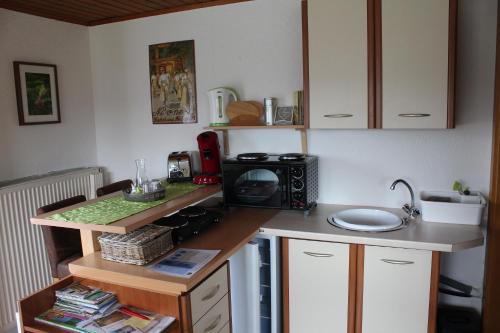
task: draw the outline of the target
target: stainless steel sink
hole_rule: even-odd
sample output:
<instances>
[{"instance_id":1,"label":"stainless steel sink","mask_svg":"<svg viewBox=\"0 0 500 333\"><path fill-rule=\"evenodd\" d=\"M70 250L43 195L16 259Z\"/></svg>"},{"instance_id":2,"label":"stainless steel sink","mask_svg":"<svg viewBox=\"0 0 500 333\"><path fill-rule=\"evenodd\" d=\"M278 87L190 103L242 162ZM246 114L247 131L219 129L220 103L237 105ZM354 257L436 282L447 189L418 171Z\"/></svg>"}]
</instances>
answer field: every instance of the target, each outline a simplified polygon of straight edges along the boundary
<instances>
[{"instance_id":1,"label":"stainless steel sink","mask_svg":"<svg viewBox=\"0 0 500 333\"><path fill-rule=\"evenodd\" d=\"M337 227L344 229L356 231L383 232L397 230L406 226L407 224L407 220L387 211L376 209L371 209L361 208L359 209L349 209L340 211L331 215L328 219L329 223Z\"/></svg>"}]
</instances>

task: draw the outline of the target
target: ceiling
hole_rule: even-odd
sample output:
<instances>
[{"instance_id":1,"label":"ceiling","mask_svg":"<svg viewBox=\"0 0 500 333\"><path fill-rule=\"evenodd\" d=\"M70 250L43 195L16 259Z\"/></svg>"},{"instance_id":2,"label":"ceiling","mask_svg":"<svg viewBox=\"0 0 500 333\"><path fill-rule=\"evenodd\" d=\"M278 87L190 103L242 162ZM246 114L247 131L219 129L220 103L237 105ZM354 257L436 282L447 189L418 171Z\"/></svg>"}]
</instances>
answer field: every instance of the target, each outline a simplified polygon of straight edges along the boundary
<instances>
[{"instance_id":1,"label":"ceiling","mask_svg":"<svg viewBox=\"0 0 500 333\"><path fill-rule=\"evenodd\" d=\"M247 1L249 0L0 0L0 8L12 10L34 15L58 20L82 25L91 26L133 19L143 17L157 15L206 7Z\"/></svg>"}]
</instances>

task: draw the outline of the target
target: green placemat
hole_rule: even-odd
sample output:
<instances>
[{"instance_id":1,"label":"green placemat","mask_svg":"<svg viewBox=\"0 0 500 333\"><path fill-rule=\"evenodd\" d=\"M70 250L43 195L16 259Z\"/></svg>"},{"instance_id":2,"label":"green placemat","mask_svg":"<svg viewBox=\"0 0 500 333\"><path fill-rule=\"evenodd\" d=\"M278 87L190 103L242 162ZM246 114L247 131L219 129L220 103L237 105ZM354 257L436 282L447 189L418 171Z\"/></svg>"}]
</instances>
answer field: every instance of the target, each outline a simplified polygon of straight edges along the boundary
<instances>
[{"instance_id":1,"label":"green placemat","mask_svg":"<svg viewBox=\"0 0 500 333\"><path fill-rule=\"evenodd\" d=\"M190 183L174 183L166 185L167 191L165 199L149 202L134 202L126 201L122 195L106 199L59 214L55 214L48 217L48 219L58 221L82 223L87 224L106 225L138 213L166 202L175 198L194 191L205 186L203 185L197 185Z\"/></svg>"}]
</instances>

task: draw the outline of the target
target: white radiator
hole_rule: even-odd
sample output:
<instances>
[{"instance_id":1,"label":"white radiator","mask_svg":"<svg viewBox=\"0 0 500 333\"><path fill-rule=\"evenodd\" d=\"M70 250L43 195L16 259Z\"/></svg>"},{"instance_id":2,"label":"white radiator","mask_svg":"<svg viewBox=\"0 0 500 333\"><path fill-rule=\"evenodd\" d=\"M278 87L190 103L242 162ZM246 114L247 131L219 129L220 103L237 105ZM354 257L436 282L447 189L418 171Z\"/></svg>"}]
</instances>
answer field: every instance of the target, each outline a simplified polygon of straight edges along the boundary
<instances>
[{"instance_id":1,"label":"white radiator","mask_svg":"<svg viewBox=\"0 0 500 333\"><path fill-rule=\"evenodd\" d=\"M33 292L50 284L51 278L49 266L40 226L32 225L29 220L36 212L36 208L77 195L84 195L89 199L94 198L96 189L103 185L103 174L99 168L79 168L65 171L50 173L43 176L30 177L9 183L0 183L0 332L14 322L17 309L17 301Z\"/></svg>"}]
</instances>

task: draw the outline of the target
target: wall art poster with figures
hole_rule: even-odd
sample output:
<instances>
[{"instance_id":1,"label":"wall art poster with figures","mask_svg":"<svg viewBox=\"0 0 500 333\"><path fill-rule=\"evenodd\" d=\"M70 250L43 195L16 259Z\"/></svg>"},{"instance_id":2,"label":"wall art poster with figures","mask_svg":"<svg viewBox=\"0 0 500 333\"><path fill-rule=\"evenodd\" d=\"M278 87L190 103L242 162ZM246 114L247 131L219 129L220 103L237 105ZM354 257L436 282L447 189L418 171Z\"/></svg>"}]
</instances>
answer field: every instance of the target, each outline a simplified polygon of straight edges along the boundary
<instances>
[{"instance_id":1,"label":"wall art poster with figures","mask_svg":"<svg viewBox=\"0 0 500 333\"><path fill-rule=\"evenodd\" d=\"M195 62L194 40L190 40L149 45L149 52L151 103L153 124L164 124L197 123L196 89Z\"/></svg>"}]
</instances>

